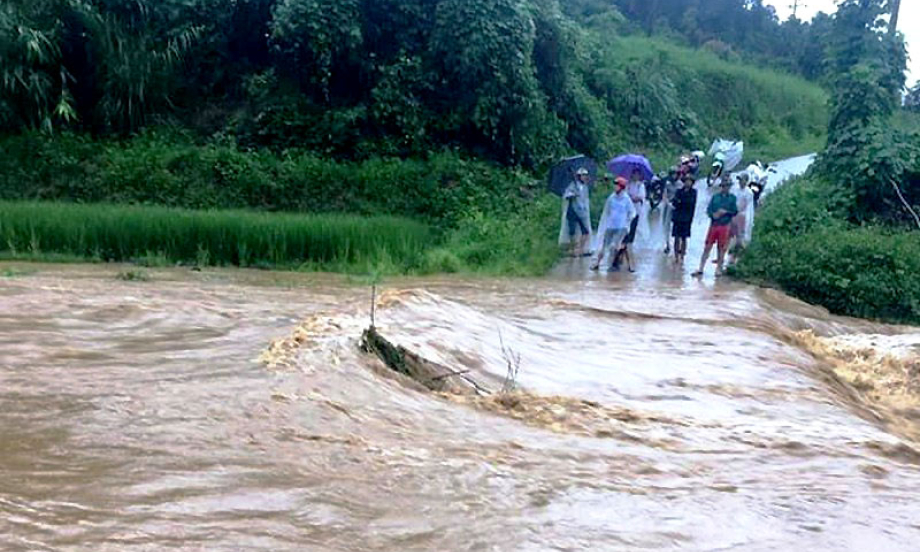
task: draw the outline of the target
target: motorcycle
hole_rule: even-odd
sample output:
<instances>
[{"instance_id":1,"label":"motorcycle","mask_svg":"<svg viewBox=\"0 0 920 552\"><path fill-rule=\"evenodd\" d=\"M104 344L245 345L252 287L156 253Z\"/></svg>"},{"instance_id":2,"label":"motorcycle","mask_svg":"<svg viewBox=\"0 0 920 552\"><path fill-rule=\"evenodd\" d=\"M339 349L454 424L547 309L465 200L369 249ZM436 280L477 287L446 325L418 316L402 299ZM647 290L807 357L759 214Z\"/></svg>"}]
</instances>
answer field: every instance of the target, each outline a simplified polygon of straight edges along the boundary
<instances>
[{"instance_id":1,"label":"motorcycle","mask_svg":"<svg viewBox=\"0 0 920 552\"><path fill-rule=\"evenodd\" d=\"M755 161L744 170L749 176L750 182L749 186L754 196L755 209L759 203L760 198L766 187L769 173L776 173L776 169L768 165L764 166L760 161Z\"/></svg>"},{"instance_id":2,"label":"motorcycle","mask_svg":"<svg viewBox=\"0 0 920 552\"><path fill-rule=\"evenodd\" d=\"M724 173L733 169L740 163L743 157L744 145L742 141L735 141L718 139L713 142L709 154L713 156L714 160L707 178L707 184L712 187L719 181Z\"/></svg>"},{"instance_id":3,"label":"motorcycle","mask_svg":"<svg viewBox=\"0 0 920 552\"><path fill-rule=\"evenodd\" d=\"M707 177L707 184L712 187L717 181L721 179L725 169L725 156L721 152L717 152L709 173Z\"/></svg>"},{"instance_id":4,"label":"motorcycle","mask_svg":"<svg viewBox=\"0 0 920 552\"><path fill-rule=\"evenodd\" d=\"M649 182L646 189L647 195L647 200L649 204L649 212L653 211L658 208L662 201L664 196L664 180L659 175L655 175Z\"/></svg>"}]
</instances>

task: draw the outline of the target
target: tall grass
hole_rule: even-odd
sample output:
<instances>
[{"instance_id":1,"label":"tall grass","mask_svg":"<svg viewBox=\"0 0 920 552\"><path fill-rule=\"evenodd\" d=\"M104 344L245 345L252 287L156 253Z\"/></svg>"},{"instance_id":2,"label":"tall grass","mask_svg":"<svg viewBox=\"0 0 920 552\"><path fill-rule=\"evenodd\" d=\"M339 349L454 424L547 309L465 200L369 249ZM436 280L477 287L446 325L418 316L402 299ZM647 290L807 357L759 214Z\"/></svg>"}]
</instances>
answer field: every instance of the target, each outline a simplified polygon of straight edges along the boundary
<instances>
[{"instance_id":1,"label":"tall grass","mask_svg":"<svg viewBox=\"0 0 920 552\"><path fill-rule=\"evenodd\" d=\"M175 263L253 267L356 269L381 268L387 272L404 272L419 266L435 236L426 224L400 217L376 216L270 214L246 211L195 211L165 207L0 201L0 251L11 257L38 258L50 253L117 262L134 261L153 257Z\"/></svg>"}]
</instances>

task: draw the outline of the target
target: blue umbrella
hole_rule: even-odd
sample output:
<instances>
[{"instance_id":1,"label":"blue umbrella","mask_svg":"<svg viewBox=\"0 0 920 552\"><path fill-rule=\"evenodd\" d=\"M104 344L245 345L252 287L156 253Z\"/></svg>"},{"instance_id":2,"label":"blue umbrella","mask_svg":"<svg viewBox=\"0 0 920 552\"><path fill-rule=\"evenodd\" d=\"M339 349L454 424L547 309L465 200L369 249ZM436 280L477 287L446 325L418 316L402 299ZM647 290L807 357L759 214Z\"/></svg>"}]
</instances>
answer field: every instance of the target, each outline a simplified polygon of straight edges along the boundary
<instances>
[{"instance_id":1,"label":"blue umbrella","mask_svg":"<svg viewBox=\"0 0 920 552\"><path fill-rule=\"evenodd\" d=\"M636 169L641 173L643 180L650 180L654 174L651 164L646 157L636 154L625 154L608 161L606 166L609 172L615 175L629 178Z\"/></svg>"},{"instance_id":2,"label":"blue umbrella","mask_svg":"<svg viewBox=\"0 0 920 552\"><path fill-rule=\"evenodd\" d=\"M591 182L596 179L597 169L596 163L591 159L583 155L579 155L571 158L563 159L552 168L549 174L548 181L548 189L557 195L562 196L567 186L574 180L576 171L583 168L588 170Z\"/></svg>"}]
</instances>

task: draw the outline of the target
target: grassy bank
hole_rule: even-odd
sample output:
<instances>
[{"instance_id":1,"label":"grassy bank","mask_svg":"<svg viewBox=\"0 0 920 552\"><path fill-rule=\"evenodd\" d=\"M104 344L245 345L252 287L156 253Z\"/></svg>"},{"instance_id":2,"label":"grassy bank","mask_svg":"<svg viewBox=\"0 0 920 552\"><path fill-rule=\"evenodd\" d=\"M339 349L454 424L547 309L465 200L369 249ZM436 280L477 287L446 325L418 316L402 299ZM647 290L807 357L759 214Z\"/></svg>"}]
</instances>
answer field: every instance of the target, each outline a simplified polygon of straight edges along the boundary
<instances>
[{"instance_id":1,"label":"grassy bank","mask_svg":"<svg viewBox=\"0 0 920 552\"><path fill-rule=\"evenodd\" d=\"M525 174L445 152L417 159L375 158L360 162L341 162L306 152L293 151L282 154L241 149L229 141L196 142L189 134L161 128L127 140L95 139L82 135L66 134L53 137L35 133L0 137L0 199L160 205L193 209L250 209L293 212L407 216L443 225L454 225L471 206L488 211L499 209L523 194L532 179Z\"/></svg>"},{"instance_id":2,"label":"grassy bank","mask_svg":"<svg viewBox=\"0 0 920 552\"><path fill-rule=\"evenodd\" d=\"M239 210L197 210L152 206L0 201L0 259L60 262L131 262L145 266L167 266L177 264L196 266L231 266L299 270L322 270L352 273L417 274L440 272L526 276L544 274L557 259L555 236L558 213L556 201L546 196L523 209L496 216L474 211L462 217L454 228L444 230L405 217L320 214L271 213Z\"/></svg>"},{"instance_id":3,"label":"grassy bank","mask_svg":"<svg viewBox=\"0 0 920 552\"><path fill-rule=\"evenodd\" d=\"M403 218L326 215L271 214L242 211L197 211L160 207L93 204L89 205L37 202L0 202L0 254L8 258L37 259L76 258L158 265L181 263L190 265L325 269L355 271L405 272L422 268L426 253L436 239L429 225Z\"/></svg>"},{"instance_id":4,"label":"grassy bank","mask_svg":"<svg viewBox=\"0 0 920 552\"><path fill-rule=\"evenodd\" d=\"M246 253L258 248L258 260L233 252L230 245L208 241L211 261L219 264L291 266L307 262L350 270L383 260L363 258L373 247L303 255L300 249L279 253L264 252L276 245L251 238L274 227L297 228L299 244L312 235L340 236L339 229L348 226L349 235L361 217L406 217L374 219L396 221L386 229L405 225L432 227L432 237L426 240L424 255L409 248L390 252L391 272L485 272L493 274L536 275L546 272L557 256L555 239L558 228L558 200L545 194L544 183L525 173L443 152L418 159L376 158L361 162L341 162L304 152L289 152L280 155L265 151L246 151L230 143L197 143L184 133L159 131L124 140L99 140L72 134L50 137L34 133L0 138L0 196L18 226L14 245L17 255L30 254L32 226L22 226L34 212L39 220L55 222L40 233L38 247L45 257L51 253L125 260L163 250L175 261L187 262L196 259L199 229L206 219L226 243L246 234ZM153 232L146 242L136 235L126 247L82 243L83 224L94 219L98 208L110 218L123 217L137 233ZM236 215L183 213L174 223L163 225L165 211L152 206L194 210L249 210L234 221ZM57 221L52 212L69 209L64 205L39 206L32 202L92 205L85 210L66 211L78 217L71 227ZM333 231L315 231L310 225L335 223ZM0 246L10 254L9 238L0 233ZM342 239L328 243L333 249L353 242ZM361 231L377 232L372 224Z\"/></svg>"},{"instance_id":5,"label":"grassy bank","mask_svg":"<svg viewBox=\"0 0 920 552\"><path fill-rule=\"evenodd\" d=\"M736 275L754 282L777 286L794 296L811 303L821 305L838 314L916 324L920 323L920 232L878 225L858 226L848 223L842 215L850 201L839 188L814 177L804 177L787 184L766 199L758 215L753 242L735 268Z\"/></svg>"}]
</instances>

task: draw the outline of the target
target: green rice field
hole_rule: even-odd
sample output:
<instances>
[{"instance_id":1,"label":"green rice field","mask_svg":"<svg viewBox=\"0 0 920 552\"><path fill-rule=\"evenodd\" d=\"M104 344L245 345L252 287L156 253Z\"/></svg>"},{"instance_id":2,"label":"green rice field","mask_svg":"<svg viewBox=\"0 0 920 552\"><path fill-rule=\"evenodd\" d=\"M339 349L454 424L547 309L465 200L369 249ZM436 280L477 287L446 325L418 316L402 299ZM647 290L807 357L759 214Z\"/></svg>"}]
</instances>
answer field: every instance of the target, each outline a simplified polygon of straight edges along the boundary
<instances>
[{"instance_id":1,"label":"green rice field","mask_svg":"<svg viewBox=\"0 0 920 552\"><path fill-rule=\"evenodd\" d=\"M0 257L11 259L73 258L109 262L132 262L151 265L184 264L202 266L228 266L352 271L381 270L388 272L408 272L419 265L436 238L428 225L410 219L390 216L308 215L230 210L198 211L165 207L41 202L0 201Z\"/></svg>"}]
</instances>

